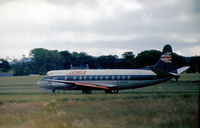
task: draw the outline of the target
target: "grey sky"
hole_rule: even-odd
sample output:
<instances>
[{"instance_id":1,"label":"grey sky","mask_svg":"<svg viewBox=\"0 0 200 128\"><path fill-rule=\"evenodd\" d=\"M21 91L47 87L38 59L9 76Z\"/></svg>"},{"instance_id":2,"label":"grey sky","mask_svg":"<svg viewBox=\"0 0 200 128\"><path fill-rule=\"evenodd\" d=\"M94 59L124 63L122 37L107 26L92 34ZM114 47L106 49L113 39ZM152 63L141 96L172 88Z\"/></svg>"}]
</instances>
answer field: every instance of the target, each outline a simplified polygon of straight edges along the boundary
<instances>
[{"instance_id":1,"label":"grey sky","mask_svg":"<svg viewBox=\"0 0 200 128\"><path fill-rule=\"evenodd\" d=\"M31 49L43 47L43 48L61 50L77 51L79 52L83 51L95 56L113 54L120 55L126 51L132 51L136 54L142 50L153 49L161 50L166 43L170 43L176 52L182 55L189 56L200 55L200 4L199 0L128 0L0 0L0 58L6 58L6 56L20 58L24 53L27 57Z\"/></svg>"}]
</instances>

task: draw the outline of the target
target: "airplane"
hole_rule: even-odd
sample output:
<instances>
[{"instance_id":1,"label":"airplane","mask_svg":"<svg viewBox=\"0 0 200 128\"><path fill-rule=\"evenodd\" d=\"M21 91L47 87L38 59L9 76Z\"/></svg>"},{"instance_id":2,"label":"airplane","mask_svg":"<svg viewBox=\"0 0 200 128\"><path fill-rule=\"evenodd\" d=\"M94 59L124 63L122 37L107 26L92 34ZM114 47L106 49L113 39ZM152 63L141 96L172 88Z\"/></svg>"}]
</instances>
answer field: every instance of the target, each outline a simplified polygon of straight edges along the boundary
<instances>
[{"instance_id":1,"label":"airplane","mask_svg":"<svg viewBox=\"0 0 200 128\"><path fill-rule=\"evenodd\" d=\"M94 90L104 90L106 94L107 93L111 93L114 94L119 92L119 90L139 88L156 84L164 82L173 78L178 79L180 74L185 71L190 67L188 66L184 66L180 68L176 68L175 64L173 62L173 56L172 47L169 44L165 45L161 54L160 60L153 66L149 66L145 68L139 69L93 69L71 70L55 70L47 72L46 76L45 76L37 82L38 86L45 89L51 89L54 94L56 90L82 90L83 95L84 94L91 94L93 89Z\"/></svg>"}]
</instances>

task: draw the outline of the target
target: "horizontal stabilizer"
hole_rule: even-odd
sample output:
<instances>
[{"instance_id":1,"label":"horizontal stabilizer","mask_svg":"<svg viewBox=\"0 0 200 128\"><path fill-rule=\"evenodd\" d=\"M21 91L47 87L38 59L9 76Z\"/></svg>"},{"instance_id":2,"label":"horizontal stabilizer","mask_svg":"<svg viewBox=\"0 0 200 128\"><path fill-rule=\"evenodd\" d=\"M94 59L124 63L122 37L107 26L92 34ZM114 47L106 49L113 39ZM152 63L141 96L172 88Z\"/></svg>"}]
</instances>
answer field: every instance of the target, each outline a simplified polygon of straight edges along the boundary
<instances>
[{"instance_id":1,"label":"horizontal stabilizer","mask_svg":"<svg viewBox=\"0 0 200 128\"><path fill-rule=\"evenodd\" d=\"M177 73L174 73L170 72L170 74L174 75L178 75L182 73L188 69L189 67L190 66L185 66L177 69Z\"/></svg>"}]
</instances>

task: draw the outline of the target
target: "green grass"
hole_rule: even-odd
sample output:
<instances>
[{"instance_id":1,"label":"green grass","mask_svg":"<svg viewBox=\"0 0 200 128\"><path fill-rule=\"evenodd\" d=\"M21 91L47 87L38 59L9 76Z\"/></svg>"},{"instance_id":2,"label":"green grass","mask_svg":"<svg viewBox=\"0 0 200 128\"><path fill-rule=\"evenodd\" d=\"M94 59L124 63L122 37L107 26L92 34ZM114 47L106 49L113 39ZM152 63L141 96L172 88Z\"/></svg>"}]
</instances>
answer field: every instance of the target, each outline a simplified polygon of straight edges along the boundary
<instances>
[{"instance_id":1,"label":"green grass","mask_svg":"<svg viewBox=\"0 0 200 128\"><path fill-rule=\"evenodd\" d=\"M0 128L78 128L94 128L92 127L101 128L103 127L108 128L130 128L134 127L145 128L198 128L198 111L200 84L200 74L183 74L178 82L172 80L164 83L143 88L119 91L119 94L105 94L104 91L95 91L90 95L82 95L80 91L60 91L55 94L52 94L44 91L35 84L42 76L8 77L0 78Z\"/></svg>"}]
</instances>

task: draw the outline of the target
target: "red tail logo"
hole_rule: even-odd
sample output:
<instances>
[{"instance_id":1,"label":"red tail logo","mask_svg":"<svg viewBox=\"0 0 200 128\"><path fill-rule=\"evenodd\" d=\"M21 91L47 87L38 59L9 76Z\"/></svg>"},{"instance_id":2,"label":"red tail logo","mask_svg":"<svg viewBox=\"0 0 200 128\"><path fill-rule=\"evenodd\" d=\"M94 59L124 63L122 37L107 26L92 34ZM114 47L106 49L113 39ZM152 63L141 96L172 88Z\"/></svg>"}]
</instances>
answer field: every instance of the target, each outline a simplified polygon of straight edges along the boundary
<instances>
[{"instance_id":1,"label":"red tail logo","mask_svg":"<svg viewBox=\"0 0 200 128\"><path fill-rule=\"evenodd\" d=\"M161 60L167 63L172 63L172 57L171 52L168 52L166 53L161 56Z\"/></svg>"}]
</instances>

